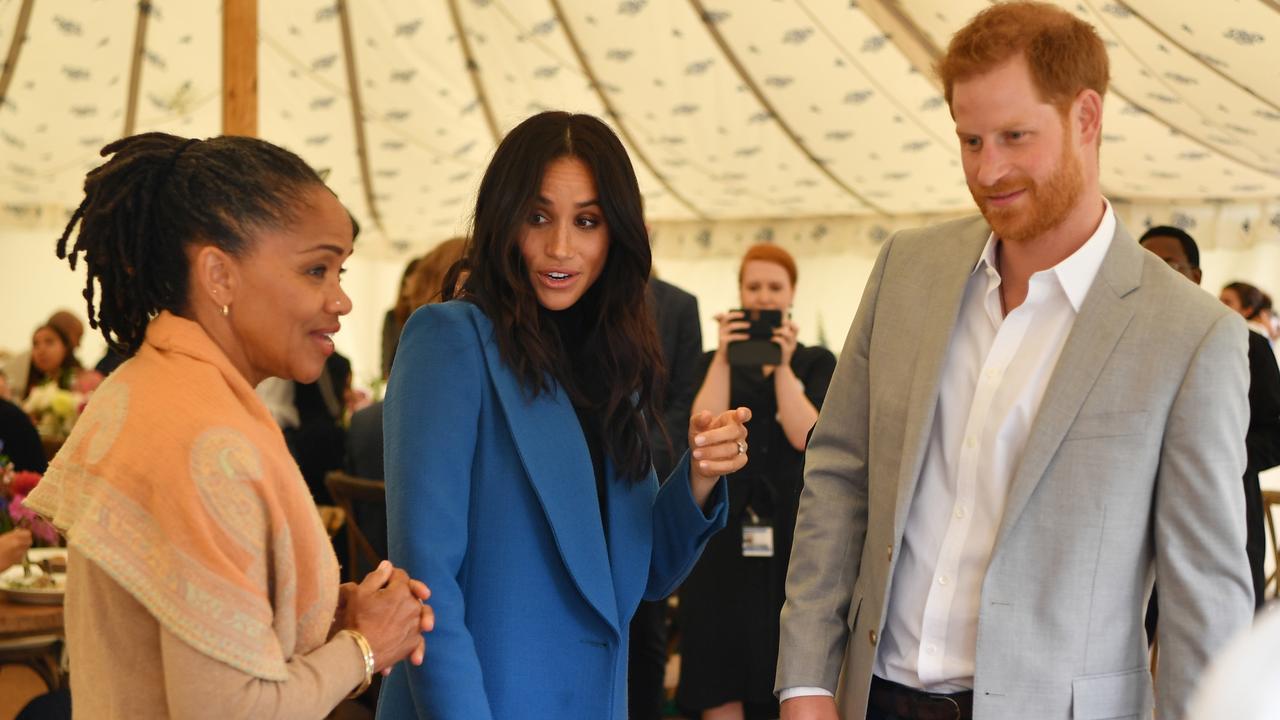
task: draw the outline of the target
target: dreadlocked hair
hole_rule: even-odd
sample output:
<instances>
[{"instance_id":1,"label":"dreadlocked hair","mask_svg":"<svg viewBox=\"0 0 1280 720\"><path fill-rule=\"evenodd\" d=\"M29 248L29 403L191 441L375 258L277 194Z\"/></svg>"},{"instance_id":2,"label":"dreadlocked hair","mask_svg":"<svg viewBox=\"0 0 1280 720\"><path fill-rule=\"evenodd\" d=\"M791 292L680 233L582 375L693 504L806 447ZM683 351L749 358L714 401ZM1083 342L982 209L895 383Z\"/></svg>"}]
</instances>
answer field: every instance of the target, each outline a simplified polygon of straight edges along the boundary
<instances>
[{"instance_id":1,"label":"dreadlocked hair","mask_svg":"<svg viewBox=\"0 0 1280 720\"><path fill-rule=\"evenodd\" d=\"M99 329L112 349L131 357L142 344L149 321L164 309L182 316L188 311L189 269L188 246L210 244L237 258L249 250L251 229L277 229L294 220L307 189L325 185L316 172L294 153L253 137L225 136L199 140L155 132L118 139L102 148L101 155L110 159L88 173L84 185L85 196L57 242L57 255L74 269L81 254L88 268L84 292L90 326ZM69 251L67 245L78 223L80 228ZM101 291L95 309L95 280Z\"/></svg>"}]
</instances>

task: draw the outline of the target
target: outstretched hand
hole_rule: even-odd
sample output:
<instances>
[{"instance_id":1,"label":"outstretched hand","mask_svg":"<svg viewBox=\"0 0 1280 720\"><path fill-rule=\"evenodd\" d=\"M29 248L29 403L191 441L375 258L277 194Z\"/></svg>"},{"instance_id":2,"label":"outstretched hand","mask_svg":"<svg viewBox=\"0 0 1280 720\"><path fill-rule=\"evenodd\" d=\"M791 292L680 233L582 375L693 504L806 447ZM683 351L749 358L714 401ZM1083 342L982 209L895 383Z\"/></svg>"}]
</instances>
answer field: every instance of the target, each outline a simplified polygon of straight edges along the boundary
<instances>
[{"instance_id":1,"label":"outstretched hand","mask_svg":"<svg viewBox=\"0 0 1280 720\"><path fill-rule=\"evenodd\" d=\"M751 419L751 410L744 406L715 415L705 409L693 415L690 420L689 431L689 446L692 452L690 467L690 479L693 495L699 506L703 505L717 481L720 477L740 470L747 463L747 430L744 424Z\"/></svg>"}]
</instances>

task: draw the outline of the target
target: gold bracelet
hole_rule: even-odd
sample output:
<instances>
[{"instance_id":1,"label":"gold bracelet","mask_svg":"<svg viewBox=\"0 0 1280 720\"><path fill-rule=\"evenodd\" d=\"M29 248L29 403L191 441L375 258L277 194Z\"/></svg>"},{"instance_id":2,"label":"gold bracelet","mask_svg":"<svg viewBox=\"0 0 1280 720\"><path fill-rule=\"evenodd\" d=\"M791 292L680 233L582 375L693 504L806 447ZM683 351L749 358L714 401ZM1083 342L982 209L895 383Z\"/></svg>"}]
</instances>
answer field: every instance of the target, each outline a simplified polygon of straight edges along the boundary
<instances>
[{"instance_id":1,"label":"gold bracelet","mask_svg":"<svg viewBox=\"0 0 1280 720\"><path fill-rule=\"evenodd\" d=\"M342 629L339 634L345 633L352 637L358 646L363 657L365 672L365 676L362 682L346 697L350 699L356 698L367 690L371 684L376 665L372 648L367 639L360 632L350 629Z\"/></svg>"}]
</instances>

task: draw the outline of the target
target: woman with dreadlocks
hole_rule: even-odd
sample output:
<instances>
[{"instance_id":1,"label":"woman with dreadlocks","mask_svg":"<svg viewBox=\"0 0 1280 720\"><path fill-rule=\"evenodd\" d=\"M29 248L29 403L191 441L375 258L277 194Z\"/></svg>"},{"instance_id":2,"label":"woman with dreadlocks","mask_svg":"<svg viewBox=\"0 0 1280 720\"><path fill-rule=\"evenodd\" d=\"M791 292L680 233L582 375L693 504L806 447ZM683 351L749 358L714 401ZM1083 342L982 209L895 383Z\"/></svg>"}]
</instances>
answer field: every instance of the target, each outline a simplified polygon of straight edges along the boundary
<instances>
[{"instance_id":1,"label":"woman with dreadlocks","mask_svg":"<svg viewBox=\"0 0 1280 720\"><path fill-rule=\"evenodd\" d=\"M65 614L75 715L96 718L322 718L347 695L402 659L422 662L423 632L434 624L425 586L385 563L360 582L339 587L337 563L305 485L273 420L253 390L268 375L312 382L318 377L350 300L338 284L342 264L353 248L354 228L347 212L312 169L289 151L252 138L222 137L199 141L152 132L112 142L101 151L110 158L85 178L85 196L58 244L58 256L87 262L86 296L91 324L129 360L105 381L27 504L53 521L70 542ZM69 253L66 245L78 222L81 228Z\"/></svg>"}]
</instances>

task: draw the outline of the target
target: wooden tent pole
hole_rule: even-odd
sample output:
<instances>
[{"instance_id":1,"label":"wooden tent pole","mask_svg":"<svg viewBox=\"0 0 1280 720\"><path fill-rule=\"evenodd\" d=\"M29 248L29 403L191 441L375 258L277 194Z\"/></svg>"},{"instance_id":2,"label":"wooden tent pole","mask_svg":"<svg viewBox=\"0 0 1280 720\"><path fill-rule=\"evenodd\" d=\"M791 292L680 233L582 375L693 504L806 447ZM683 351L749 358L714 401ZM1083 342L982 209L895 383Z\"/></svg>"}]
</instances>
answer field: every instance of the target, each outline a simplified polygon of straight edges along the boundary
<instances>
[{"instance_id":1,"label":"wooden tent pole","mask_svg":"<svg viewBox=\"0 0 1280 720\"><path fill-rule=\"evenodd\" d=\"M223 0L223 100L222 133L228 135L258 136L258 5L257 0Z\"/></svg>"},{"instance_id":2,"label":"wooden tent pole","mask_svg":"<svg viewBox=\"0 0 1280 720\"><path fill-rule=\"evenodd\" d=\"M0 107L4 103L9 86L16 71L18 57L25 41L32 11L34 0L23 0L18 14L16 26L3 65L0 65Z\"/></svg>"}]
</instances>

